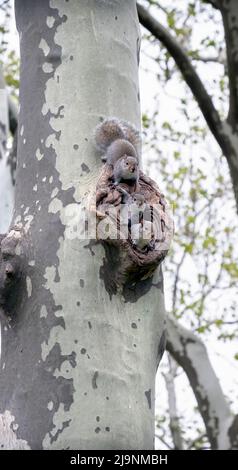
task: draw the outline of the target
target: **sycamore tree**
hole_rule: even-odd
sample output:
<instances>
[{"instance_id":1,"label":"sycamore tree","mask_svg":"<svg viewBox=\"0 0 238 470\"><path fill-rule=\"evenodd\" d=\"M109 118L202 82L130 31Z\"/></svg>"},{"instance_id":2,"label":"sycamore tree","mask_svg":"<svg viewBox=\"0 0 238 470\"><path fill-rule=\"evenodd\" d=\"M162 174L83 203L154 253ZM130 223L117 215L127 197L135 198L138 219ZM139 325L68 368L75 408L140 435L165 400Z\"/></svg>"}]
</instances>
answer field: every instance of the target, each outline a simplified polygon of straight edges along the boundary
<instances>
[{"instance_id":1,"label":"sycamore tree","mask_svg":"<svg viewBox=\"0 0 238 470\"><path fill-rule=\"evenodd\" d=\"M176 231L169 259L165 263L165 293L167 312L168 354L158 375L159 385L165 380L168 402L162 405L160 395L157 404L156 443L170 449L237 448L236 392L234 380L230 390L226 385L225 362L210 360L205 345L211 354L214 343L216 350L222 349L230 362L230 375L235 368L237 327L237 253L235 241L237 237L237 219L234 206L237 198L236 97L235 62L236 58L236 2L214 1L209 2L193 1L170 2L162 1L142 1L138 7L139 17L143 27L141 63L142 102L144 141L143 161L148 173L157 174L159 183L173 205ZM1 52L6 89L14 98L18 87L17 64L14 52L5 43L9 11L5 11L3 31L3 46ZM47 417L54 415L52 428L43 445L53 447L64 441L64 428L71 432L72 417L63 419L61 404L55 414L54 400L49 400L48 405L53 408ZM70 105L68 127L71 141L82 117L77 110L77 116ZM5 153L4 171L15 173L16 136L13 151ZM64 352L64 358L54 372L60 382L67 361L75 369L76 360ZM16 116L12 102L8 100L11 135L15 137ZM8 437L16 448L26 445L25 438L13 436L9 430ZM7 229L10 205L1 209L1 221L5 219L3 231ZM183 403L188 380L195 398ZM3 424L18 427L17 419L5 414ZM120 115L138 124L138 118L128 109ZM7 189L1 188L1 200L13 191L10 177ZM154 100L150 101L144 89L149 84L153 90ZM103 429L97 423L95 429L97 446ZM54 122L58 108L54 102L50 123ZM141 445L133 429L132 446ZM118 114L111 106L109 111L99 111L103 114ZM51 368L52 351L45 359ZM94 434L88 431L89 449ZM120 354L124 357L126 345L122 344ZM11 360L18 369L18 360L14 356ZM51 82L48 98L54 96ZM146 421L143 416L142 425L146 433ZM138 305L136 301L131 307L135 312ZM3 114L7 126L7 109ZM98 387L97 374L93 384ZM47 345L48 349L52 349L53 341ZM99 403L100 409L105 409L103 402ZM48 62L45 43L43 50ZM30 385L22 399L30 392ZM20 131L20 140L26 139ZM43 319L49 315L43 310ZM72 94L72 84L67 91ZM224 34L226 39L227 53L225 47ZM103 443L109 442L107 436Z\"/></svg>"},{"instance_id":2,"label":"sycamore tree","mask_svg":"<svg viewBox=\"0 0 238 470\"><path fill-rule=\"evenodd\" d=\"M96 0L72 2L60 0L36 2L17 0L15 4L16 22L20 38L20 108L18 124L17 166L14 214L8 233L1 236L0 300L2 313L2 339L0 397L1 447L11 449L153 449L154 431L154 403L155 373L164 348L165 326L162 276L160 268L151 276L145 276L132 285L125 283L123 289L110 291L109 286L116 260L107 258L103 245L94 239L67 236L68 210L80 206L95 189L101 164L101 160L95 149L93 134L96 126L103 117L116 116L140 126L138 67L140 32L135 1L125 2Z\"/></svg>"}]
</instances>

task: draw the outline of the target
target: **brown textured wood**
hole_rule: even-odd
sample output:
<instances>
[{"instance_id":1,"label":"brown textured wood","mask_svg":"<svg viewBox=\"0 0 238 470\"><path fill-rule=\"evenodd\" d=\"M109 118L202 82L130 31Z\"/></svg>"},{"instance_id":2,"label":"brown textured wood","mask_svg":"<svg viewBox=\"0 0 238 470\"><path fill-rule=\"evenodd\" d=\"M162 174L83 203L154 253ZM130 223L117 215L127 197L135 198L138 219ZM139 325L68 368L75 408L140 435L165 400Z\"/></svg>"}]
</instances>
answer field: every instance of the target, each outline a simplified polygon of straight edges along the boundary
<instances>
[{"instance_id":1,"label":"brown textured wood","mask_svg":"<svg viewBox=\"0 0 238 470\"><path fill-rule=\"evenodd\" d=\"M168 205L164 197L156 183L150 178L140 171L139 181L135 188L124 183L117 186L113 185L113 169L111 165L105 164L99 177L96 189L97 233L97 238L107 244L118 248L117 263L116 283L121 284L134 279L144 279L152 276L156 268L166 256L168 251L165 246L169 246L173 233L173 223L169 211ZM120 226L120 210L123 197L120 188L125 189L129 194L138 193L144 196L146 205L153 206L153 229L155 233L155 248L148 250L142 250L133 245L130 233L123 239L123 227ZM99 222L104 218L110 222L110 235L107 240L104 239ZM112 215L110 211L113 207L117 209ZM118 237L112 238L118 232Z\"/></svg>"}]
</instances>

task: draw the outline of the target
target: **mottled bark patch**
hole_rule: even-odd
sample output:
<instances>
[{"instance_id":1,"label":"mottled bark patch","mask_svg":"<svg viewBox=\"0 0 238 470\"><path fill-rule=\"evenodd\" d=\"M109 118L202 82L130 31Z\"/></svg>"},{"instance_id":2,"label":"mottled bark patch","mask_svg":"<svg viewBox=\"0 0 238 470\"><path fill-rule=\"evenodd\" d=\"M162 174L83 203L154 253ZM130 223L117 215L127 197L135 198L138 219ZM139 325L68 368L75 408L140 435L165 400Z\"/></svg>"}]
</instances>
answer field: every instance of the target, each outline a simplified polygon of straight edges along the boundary
<instances>
[{"instance_id":1,"label":"mottled bark patch","mask_svg":"<svg viewBox=\"0 0 238 470\"><path fill-rule=\"evenodd\" d=\"M98 375L99 377L98 371L96 371L93 376L92 381L92 387L93 389L97 389L98 387L97 383Z\"/></svg>"},{"instance_id":2,"label":"mottled bark patch","mask_svg":"<svg viewBox=\"0 0 238 470\"><path fill-rule=\"evenodd\" d=\"M52 194L56 193L63 207L74 201L74 187L63 191L59 173L55 166L57 156L51 141L60 141L61 131L52 129L51 119L64 120L64 105L59 105L56 110L49 111L45 105L45 91L47 82L54 77L55 71L61 63L61 47L55 43L55 34L59 26L67 20L66 16L58 14L58 10L50 7L48 1L34 2L34 8L30 0L16 0L17 25L21 36L21 88L20 92L21 106L19 119L18 154L17 187L15 213L15 221L20 222L27 233L29 244L24 250L27 261L24 271L26 286L21 291L21 298L17 297L16 319L12 328L2 332L2 360L5 364L0 383L0 412L4 413L8 406L15 417L18 427L15 432L18 440L26 441L32 449L40 449L45 435L54 429L53 418L55 413L62 406L67 410L72 404L74 391L73 380L67 376L69 369L76 367L76 358L73 350L67 355L62 354L60 347L56 345L41 358L42 346L47 345L53 328L65 328L62 306L58 305L46 285L45 275L47 268L54 269L54 282L60 282L58 269L59 261L57 254L59 247L59 238L63 238L65 228L60 219L57 211L53 213L49 211ZM34 433L29 423L37 423L37 428ZM65 377L58 371L66 367ZM52 407L48 406L50 392ZM34 264L27 263L34 259Z\"/></svg>"},{"instance_id":3,"label":"mottled bark patch","mask_svg":"<svg viewBox=\"0 0 238 470\"><path fill-rule=\"evenodd\" d=\"M0 415L0 450L30 450L30 447L27 441L18 438L16 432L18 428L18 424L15 421L15 417L11 415L10 411L5 411L5 413Z\"/></svg>"},{"instance_id":4,"label":"mottled bark patch","mask_svg":"<svg viewBox=\"0 0 238 470\"><path fill-rule=\"evenodd\" d=\"M158 348L158 366L163 356L166 346L167 338L167 334L165 329L162 334L160 340Z\"/></svg>"},{"instance_id":5,"label":"mottled bark patch","mask_svg":"<svg viewBox=\"0 0 238 470\"><path fill-rule=\"evenodd\" d=\"M87 165L84 163L81 164L82 171L88 174L89 172L90 174L90 170L88 166L89 165Z\"/></svg>"},{"instance_id":6,"label":"mottled bark patch","mask_svg":"<svg viewBox=\"0 0 238 470\"><path fill-rule=\"evenodd\" d=\"M151 389L150 389L146 391L145 390L145 395L147 400L149 409L151 409Z\"/></svg>"},{"instance_id":7,"label":"mottled bark patch","mask_svg":"<svg viewBox=\"0 0 238 470\"><path fill-rule=\"evenodd\" d=\"M230 437L231 449L234 450L238 450L238 416L237 414L234 418L233 422L231 426L228 431L229 439Z\"/></svg>"}]
</instances>

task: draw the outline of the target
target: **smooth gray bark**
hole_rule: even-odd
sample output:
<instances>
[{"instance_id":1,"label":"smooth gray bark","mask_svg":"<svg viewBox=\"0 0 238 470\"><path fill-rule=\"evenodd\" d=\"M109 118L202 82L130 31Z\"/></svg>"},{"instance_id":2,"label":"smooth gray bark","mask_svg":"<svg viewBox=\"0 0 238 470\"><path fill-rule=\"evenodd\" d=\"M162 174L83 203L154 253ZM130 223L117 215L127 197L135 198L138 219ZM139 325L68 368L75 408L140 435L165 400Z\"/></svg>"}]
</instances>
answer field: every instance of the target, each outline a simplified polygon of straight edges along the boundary
<instances>
[{"instance_id":1,"label":"smooth gray bark","mask_svg":"<svg viewBox=\"0 0 238 470\"><path fill-rule=\"evenodd\" d=\"M161 270L157 271L153 278L141 281L131 289L124 289L123 294L108 292L107 281L111 270L102 245L92 240L71 240L66 237L66 222L64 209L75 203L80 204L95 187L101 163L93 144L93 131L100 118L113 115L130 121L139 127L140 119L138 72L138 60L140 37L135 1L99 0L68 2L57 0L34 2L27 0L16 0L16 18L21 41L21 81L15 216L12 224L26 234L24 253L28 261L22 280L23 284L15 307L11 309L12 322L3 329L0 389L0 418L6 428L0 442L3 448L60 449L153 449L154 429L154 394L155 374L164 346L164 310Z\"/></svg>"}]
</instances>

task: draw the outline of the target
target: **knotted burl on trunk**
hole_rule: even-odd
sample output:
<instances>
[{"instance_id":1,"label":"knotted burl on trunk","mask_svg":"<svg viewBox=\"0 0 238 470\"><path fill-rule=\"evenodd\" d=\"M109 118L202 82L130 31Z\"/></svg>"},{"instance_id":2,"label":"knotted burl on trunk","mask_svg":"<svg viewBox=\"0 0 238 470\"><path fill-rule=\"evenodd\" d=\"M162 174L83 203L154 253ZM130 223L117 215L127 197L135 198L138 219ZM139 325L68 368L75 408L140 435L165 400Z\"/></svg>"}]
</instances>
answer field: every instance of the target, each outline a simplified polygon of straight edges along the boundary
<instances>
[{"instance_id":1,"label":"knotted burl on trunk","mask_svg":"<svg viewBox=\"0 0 238 470\"><path fill-rule=\"evenodd\" d=\"M96 225L97 239L103 243L112 266L113 281L118 285L130 284L152 276L156 268L166 256L173 234L173 224L168 205L163 195L154 181L139 170L139 132L130 124L112 117L99 125L96 130L96 143L103 152L102 160L105 162L96 185L96 203L94 208L97 220Z\"/></svg>"},{"instance_id":2,"label":"knotted burl on trunk","mask_svg":"<svg viewBox=\"0 0 238 470\"><path fill-rule=\"evenodd\" d=\"M0 309L9 320L14 317L16 303L19 301L19 294L23 279L25 278L25 269L27 248L26 246L28 243L26 234L21 224L12 227L7 234L0 235Z\"/></svg>"}]
</instances>

